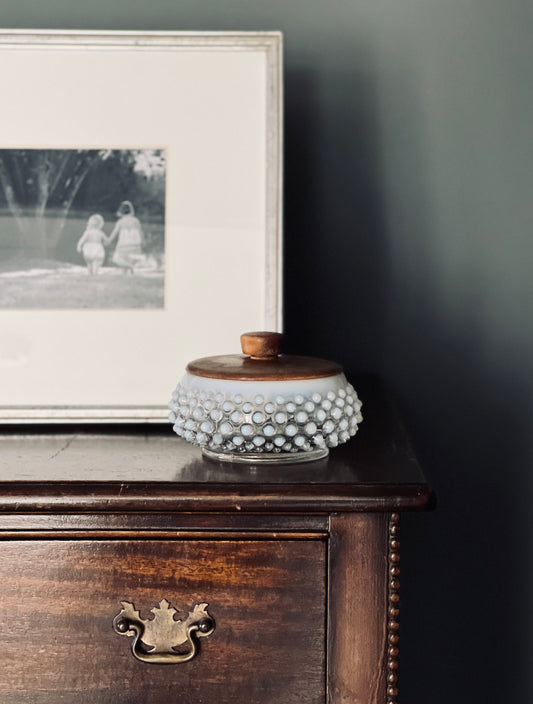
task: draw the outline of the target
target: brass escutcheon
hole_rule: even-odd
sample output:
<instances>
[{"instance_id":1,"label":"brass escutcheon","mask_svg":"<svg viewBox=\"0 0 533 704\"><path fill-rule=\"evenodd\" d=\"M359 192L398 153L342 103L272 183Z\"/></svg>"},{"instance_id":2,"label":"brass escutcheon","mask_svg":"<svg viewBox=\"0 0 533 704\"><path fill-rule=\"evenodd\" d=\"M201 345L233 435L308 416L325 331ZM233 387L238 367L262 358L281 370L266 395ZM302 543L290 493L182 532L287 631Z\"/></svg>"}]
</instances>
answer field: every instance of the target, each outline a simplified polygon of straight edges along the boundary
<instances>
[{"instance_id":1,"label":"brass escutcheon","mask_svg":"<svg viewBox=\"0 0 533 704\"><path fill-rule=\"evenodd\" d=\"M133 603L125 601L121 603L123 609L113 618L113 629L120 635L133 637L131 648L134 656L142 662L156 664L174 664L186 662L194 658L197 653L198 643L197 639L211 635L215 628L214 620L207 611L208 603L196 604L185 620L174 619L178 611L164 598L150 611L155 615L150 619L143 619ZM177 652L176 648L186 643L190 644L186 652Z\"/></svg>"}]
</instances>

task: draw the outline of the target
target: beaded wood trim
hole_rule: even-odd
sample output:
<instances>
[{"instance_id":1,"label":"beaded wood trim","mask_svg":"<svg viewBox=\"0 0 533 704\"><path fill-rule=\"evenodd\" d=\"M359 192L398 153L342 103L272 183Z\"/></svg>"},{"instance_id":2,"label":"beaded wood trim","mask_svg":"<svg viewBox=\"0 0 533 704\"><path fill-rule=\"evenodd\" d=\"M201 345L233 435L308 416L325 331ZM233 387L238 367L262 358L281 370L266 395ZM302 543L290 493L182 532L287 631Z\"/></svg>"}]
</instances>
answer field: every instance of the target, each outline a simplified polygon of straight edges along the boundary
<instances>
[{"instance_id":1,"label":"beaded wood trim","mask_svg":"<svg viewBox=\"0 0 533 704\"><path fill-rule=\"evenodd\" d=\"M399 637L399 603L400 599L399 592L400 584L399 580L400 570L399 566L400 556L400 516L397 512L390 515L389 522L388 567L389 572L388 593L388 623L387 678L387 704L397 704L398 696Z\"/></svg>"}]
</instances>

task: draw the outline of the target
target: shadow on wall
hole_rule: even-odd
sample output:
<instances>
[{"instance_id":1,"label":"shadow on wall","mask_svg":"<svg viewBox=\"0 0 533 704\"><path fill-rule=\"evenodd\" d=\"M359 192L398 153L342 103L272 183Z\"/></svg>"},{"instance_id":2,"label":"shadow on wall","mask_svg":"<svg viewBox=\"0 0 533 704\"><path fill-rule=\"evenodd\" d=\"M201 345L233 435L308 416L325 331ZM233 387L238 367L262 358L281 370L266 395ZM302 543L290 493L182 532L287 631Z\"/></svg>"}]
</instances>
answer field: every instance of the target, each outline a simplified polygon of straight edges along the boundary
<instances>
[{"instance_id":1,"label":"shadow on wall","mask_svg":"<svg viewBox=\"0 0 533 704\"><path fill-rule=\"evenodd\" d=\"M403 699L412 704L530 702L529 673L532 658L526 643L531 614L529 591L531 540L531 522L527 498L533 455L531 424L533 401L532 364L523 350L514 350L500 338L513 329L504 319L505 301L492 295L500 283L487 273L480 278L486 289L471 277L480 261L492 265L497 252L483 258L486 215L476 211L477 184L467 179L483 176L468 169L468 154L453 165L442 151L443 143L435 145L416 88L414 72L397 68L387 90L381 159L383 170L387 267L383 280L385 303L383 373L397 395L420 458L437 498L437 510L432 514L403 517L402 615L403 619L401 689ZM453 179L461 178L463 211L451 215L457 187ZM488 308L496 300L499 312Z\"/></svg>"},{"instance_id":2,"label":"shadow on wall","mask_svg":"<svg viewBox=\"0 0 533 704\"><path fill-rule=\"evenodd\" d=\"M423 142L410 95L399 85L396 115L406 120L403 154L386 155L401 162L397 173L383 173L383 135L378 135L376 98L371 75L338 74L318 91L319 75L293 71L286 76L285 257L285 321L287 351L319 355L338 360L348 371L372 370L383 374L397 395L418 452L439 503L435 513L403 517L401 699L412 704L523 702L528 653L525 637L527 630L530 523L523 486L533 458L530 434L533 392L520 377L520 369L506 369L489 361L479 332L467 319L476 320L475 301L466 301L464 319L445 310L432 281L437 255L432 242L433 217L425 175Z\"/></svg>"},{"instance_id":3,"label":"shadow on wall","mask_svg":"<svg viewBox=\"0 0 533 704\"><path fill-rule=\"evenodd\" d=\"M396 381L397 388L402 387L406 416L415 437L415 445L439 500L435 514L404 516L402 531L405 547L402 558L402 614L404 621L401 690L406 702L438 704L448 702L523 702L523 685L529 656L526 644L528 625L531 522L523 487L524 468L531 465L531 402L518 379L482 365L474 339L454 339L451 334L446 346L427 340L403 340L403 359L412 360ZM421 368L413 362L424 357L428 363ZM430 314L427 323L439 324Z\"/></svg>"},{"instance_id":4,"label":"shadow on wall","mask_svg":"<svg viewBox=\"0 0 533 704\"><path fill-rule=\"evenodd\" d=\"M384 275L383 240L375 156L376 146L373 82L371 76L352 72L337 72L333 80L309 71L289 70L285 78L285 123L284 224L285 240L284 263L286 352L328 357L348 366L356 360L358 369L374 370L382 347L381 330ZM358 63L361 67L369 64L366 60Z\"/></svg>"}]
</instances>

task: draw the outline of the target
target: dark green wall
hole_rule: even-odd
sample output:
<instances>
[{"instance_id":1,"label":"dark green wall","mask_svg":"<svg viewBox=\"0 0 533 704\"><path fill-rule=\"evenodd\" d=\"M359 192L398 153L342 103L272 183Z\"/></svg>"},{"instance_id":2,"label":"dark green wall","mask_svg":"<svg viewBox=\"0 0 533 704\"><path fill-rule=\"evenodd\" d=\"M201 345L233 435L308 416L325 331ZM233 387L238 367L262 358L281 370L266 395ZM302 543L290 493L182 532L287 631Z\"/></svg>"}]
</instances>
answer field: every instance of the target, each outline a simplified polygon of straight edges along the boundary
<instances>
[{"instance_id":1,"label":"dark green wall","mask_svg":"<svg viewBox=\"0 0 533 704\"><path fill-rule=\"evenodd\" d=\"M440 501L435 514L407 517L404 522L401 700L410 704L530 702L531 647L526 639L532 621L530 587L533 530L529 507L532 494L533 311L533 3L529 0L236 0L68 1L2 0L0 22L7 27L138 29L281 29L285 32L286 148L285 200L286 322L289 349L337 358L350 371L366 368L383 374L396 392L419 453Z\"/></svg>"}]
</instances>

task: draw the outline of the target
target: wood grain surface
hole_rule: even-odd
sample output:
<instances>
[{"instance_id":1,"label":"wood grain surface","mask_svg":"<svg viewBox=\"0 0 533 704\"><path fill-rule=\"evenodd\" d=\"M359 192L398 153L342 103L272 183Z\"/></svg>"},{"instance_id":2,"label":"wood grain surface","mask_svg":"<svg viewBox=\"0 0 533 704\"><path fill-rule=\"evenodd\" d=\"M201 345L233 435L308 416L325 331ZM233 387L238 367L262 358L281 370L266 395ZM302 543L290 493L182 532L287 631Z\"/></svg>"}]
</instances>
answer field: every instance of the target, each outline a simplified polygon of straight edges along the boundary
<instances>
[{"instance_id":1,"label":"wood grain surface","mask_svg":"<svg viewBox=\"0 0 533 704\"><path fill-rule=\"evenodd\" d=\"M321 378L342 374L342 368L336 363L321 359L308 357L281 355L267 359L256 359L240 355L228 355L226 356L218 356L194 360L187 365L187 372L193 375L215 379L228 379L244 381L286 381ZM280 388L280 393L284 392Z\"/></svg>"},{"instance_id":2,"label":"wood grain surface","mask_svg":"<svg viewBox=\"0 0 533 704\"><path fill-rule=\"evenodd\" d=\"M388 569L388 517L381 514L348 514L330 517L331 529L329 549L328 687L328 704L385 704L387 695L387 672L386 667L387 645Z\"/></svg>"},{"instance_id":3,"label":"wood grain surface","mask_svg":"<svg viewBox=\"0 0 533 704\"><path fill-rule=\"evenodd\" d=\"M5 541L0 552L0 621L2 629L2 666L0 670L0 701L12 704L170 704L234 703L261 704L324 704L325 696L326 542L318 540L238 541L109 540ZM165 597L179 610L191 610L195 603L207 602L217 625L215 632L202 641L200 654L190 662L177 665L147 665L132 657L129 638L115 634L111 624L123 601L132 601L146 619L150 609Z\"/></svg>"},{"instance_id":4,"label":"wood grain surface","mask_svg":"<svg viewBox=\"0 0 533 704\"><path fill-rule=\"evenodd\" d=\"M290 532L295 539L309 533L326 534L329 529L329 518L323 515L257 515L245 513L219 514L181 513L111 513L107 512L90 514L45 514L33 512L29 514L13 513L0 515L0 540L12 533L34 531L42 534L51 531L57 532L55 537L60 538L70 531L86 531L99 532L102 537L108 537L112 532L123 531L141 531L147 533L155 531L175 531L173 537L178 537L178 533L192 535L195 531L210 532L238 533L242 539L246 539L253 533L260 533L264 537L272 537L272 533Z\"/></svg>"}]
</instances>

